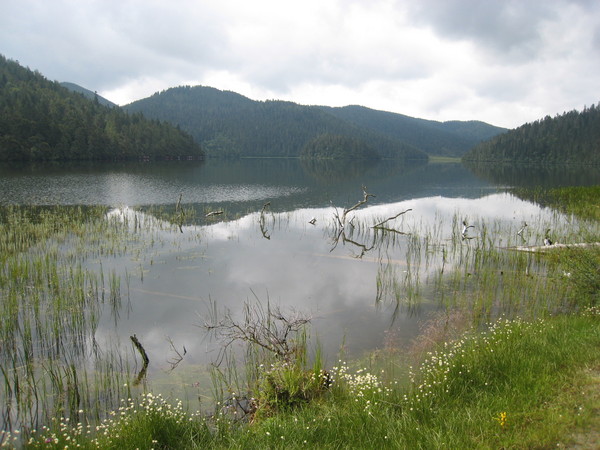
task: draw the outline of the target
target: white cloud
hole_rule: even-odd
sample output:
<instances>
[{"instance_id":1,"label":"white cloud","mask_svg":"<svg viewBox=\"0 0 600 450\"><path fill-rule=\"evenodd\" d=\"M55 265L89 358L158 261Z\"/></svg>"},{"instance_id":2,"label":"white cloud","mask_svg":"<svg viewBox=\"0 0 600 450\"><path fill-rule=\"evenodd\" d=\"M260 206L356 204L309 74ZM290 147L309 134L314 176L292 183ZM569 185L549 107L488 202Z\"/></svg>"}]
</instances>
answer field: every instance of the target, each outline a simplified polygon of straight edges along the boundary
<instances>
[{"instance_id":1,"label":"white cloud","mask_svg":"<svg viewBox=\"0 0 600 450\"><path fill-rule=\"evenodd\" d=\"M254 99L284 99L306 104L344 105L355 104L436 120L478 119L506 127L598 102L600 62L600 3L589 0L549 0L545 2L513 0L422 0L416 3L403 0L307 0L303 2L217 0L168 2L164 0L74 1L4 0L0 8L0 40L3 54L45 74L50 79L75 82L121 104L151 95L157 91L182 84L202 84L235 91Z\"/></svg>"}]
</instances>

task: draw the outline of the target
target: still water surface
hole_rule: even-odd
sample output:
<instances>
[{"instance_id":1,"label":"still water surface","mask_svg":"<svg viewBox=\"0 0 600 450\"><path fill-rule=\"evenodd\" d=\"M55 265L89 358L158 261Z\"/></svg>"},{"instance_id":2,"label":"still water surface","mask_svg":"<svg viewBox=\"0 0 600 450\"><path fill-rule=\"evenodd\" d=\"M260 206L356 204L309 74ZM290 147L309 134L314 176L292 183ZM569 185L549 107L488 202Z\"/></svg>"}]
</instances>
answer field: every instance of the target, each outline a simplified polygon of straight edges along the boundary
<instances>
[{"instance_id":1,"label":"still water surface","mask_svg":"<svg viewBox=\"0 0 600 450\"><path fill-rule=\"evenodd\" d=\"M441 258L415 268L415 263L435 252L416 244L411 235L430 236L441 246L457 238L463 219L473 226L468 237L478 238L484 230L506 229L506 235L493 237L498 246L540 244L544 226L551 223L557 233L572 220L506 192L507 188L517 186L552 186L600 183L598 172L556 168L471 171L459 164L431 164L407 166L387 161L372 165L307 163L296 160L258 160L77 165L65 167L42 166L0 169L1 204L55 205L107 205L115 209L111 214L142 217L153 205L173 211L180 196L183 207L196 209L196 219L178 229L155 230L135 256L103 258L89 262L91 268L116 271L121 279L122 304L116 311L107 308L94 335L100 346L129 348L130 358L135 358L128 338L135 333L146 349L151 361L148 382L152 388L179 395L189 394L205 374L205 365L216 357L216 346L205 338L199 326L206 320L211 303L236 313L245 301L269 301L285 310L294 309L313 316L311 334L317 336L329 363L335 361L342 342L349 357L361 356L362 352L382 347L388 333L392 331L399 345L408 344L430 312L439 309L439 302L420 286L440 271ZM341 236L335 229L334 215L363 199L362 185L375 197L351 214L354 219ZM404 211L408 211L386 225L407 234L393 233L393 238L379 241L370 226ZM175 356L171 345L186 350L185 359L171 372L169 362ZM518 241L515 234L524 221L538 226L525 234L524 242ZM204 218L208 211L225 211L222 215ZM468 239L463 245L475 245Z\"/></svg>"}]
</instances>

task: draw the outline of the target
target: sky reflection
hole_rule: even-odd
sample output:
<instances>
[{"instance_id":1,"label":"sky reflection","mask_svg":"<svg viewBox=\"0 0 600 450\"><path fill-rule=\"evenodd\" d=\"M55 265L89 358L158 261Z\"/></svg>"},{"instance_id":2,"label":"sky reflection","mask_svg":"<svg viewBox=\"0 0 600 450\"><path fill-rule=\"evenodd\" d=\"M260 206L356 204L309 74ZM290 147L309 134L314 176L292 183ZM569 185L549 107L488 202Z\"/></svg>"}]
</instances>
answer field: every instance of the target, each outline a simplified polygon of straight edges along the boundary
<instances>
[{"instance_id":1,"label":"sky reflection","mask_svg":"<svg viewBox=\"0 0 600 450\"><path fill-rule=\"evenodd\" d=\"M295 309L313 317L311 333L318 337L329 361L334 361L343 341L349 356L383 346L386 331L393 330L402 345L408 345L429 313L439 308L434 298L422 298L417 305L404 304L400 292L399 314L392 315L397 306L395 298L378 297L377 276L389 266L388 275L401 284L407 270L407 258L416 258L409 254L410 235L397 235L392 245L375 246L360 258L361 249L350 241L334 243L334 207L306 208L284 213L265 213L263 231L260 226L260 213L250 213L236 220L201 226L183 226L183 232L163 230L154 235L155 247L148 248L137 263L129 263L131 276L127 290L130 310L116 322L105 316L97 336L120 336L121 342L127 342L128 336L135 334L144 344L155 366L166 370L171 352L169 340L187 349L185 364L206 364L216 357L216 345L206 340L199 326L207 320L211 302L215 302L220 311L229 310L235 315L241 311L244 302L269 302L286 310ZM442 244L453 239L457 220L465 218L478 229L492 223L502 223L507 233L515 233L523 220L533 223L549 223L556 220L555 213L507 194L489 194L477 199L451 198L436 196L365 207L352 213L355 229L350 239L370 247L373 239L371 225L408 209L412 210L386 225L422 237L432 232L441 238ZM440 252L432 262L418 268L423 278L440 270ZM498 242L516 241L516 236L497 236ZM317 220L314 226L308 223L314 216ZM265 228L270 239L264 238Z\"/></svg>"}]
</instances>

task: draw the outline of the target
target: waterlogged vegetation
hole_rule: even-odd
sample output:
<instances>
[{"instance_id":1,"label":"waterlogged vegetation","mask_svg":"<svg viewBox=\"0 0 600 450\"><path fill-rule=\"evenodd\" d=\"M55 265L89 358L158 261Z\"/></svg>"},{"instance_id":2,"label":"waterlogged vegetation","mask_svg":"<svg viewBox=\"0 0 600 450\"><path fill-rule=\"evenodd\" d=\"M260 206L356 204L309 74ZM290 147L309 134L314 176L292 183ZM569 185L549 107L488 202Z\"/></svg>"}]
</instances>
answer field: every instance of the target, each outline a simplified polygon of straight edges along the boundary
<instances>
[{"instance_id":1,"label":"waterlogged vegetation","mask_svg":"<svg viewBox=\"0 0 600 450\"><path fill-rule=\"evenodd\" d=\"M2 421L5 426L29 429L47 421L58 413L77 419L85 412L88 417L99 417L105 408L125 393L122 388L127 372L127 361L114 354L98 352L94 347L94 333L103 308L119 309L121 300L121 277L111 270L91 271L84 266L86 258L102 255L112 255L123 250L123 224L105 220L106 208L33 208L8 206L1 210L0 241L2 269L0 273L1 310L0 342Z\"/></svg>"},{"instance_id":2,"label":"waterlogged vegetation","mask_svg":"<svg viewBox=\"0 0 600 450\"><path fill-rule=\"evenodd\" d=\"M336 355L323 355L307 314L273 307L268 299L255 298L247 302L242 316L214 307L212 319L203 325L226 344L213 370L215 402L209 409L196 412L174 399L131 385L139 370L134 349L124 353L122 345L96 347L93 333L103 312L117 316L126 300L130 279L144 277L144 268L155 248L182 244L175 237L201 242L203 226L187 225L193 212L178 204L173 213L160 212L163 221L146 214L97 208L49 208L5 207L2 211L2 270L0 286L3 310L1 364L4 433L0 439L4 446L111 448L294 448L301 447L340 448L457 448L542 447L568 444L570 430L588 423L595 407L593 396L582 396L589 382L585 367L599 367L600 323L599 292L600 232L597 217L578 212L598 209L598 198L585 188L535 193L535 202L549 205L557 198L565 209L527 221L491 220L462 210L428 220L404 203L395 211L369 204L371 194L364 188L364 198L346 209L327 208L317 218L333 255L342 247L353 261L373 261L376 265L376 307L391 310L391 325L400 315L423 310L434 311L407 343L392 326L382 346L363 355L346 355L343 349ZM294 220L289 213L273 214L265 207L250 216L265 239ZM105 262L125 255L130 263L116 270ZM541 245L547 234L567 247ZM140 271L126 269L140 263Z\"/></svg>"},{"instance_id":3,"label":"waterlogged vegetation","mask_svg":"<svg viewBox=\"0 0 600 450\"><path fill-rule=\"evenodd\" d=\"M113 214L105 207L37 207L5 206L0 210L0 293L1 297L0 310L3 319L0 324L0 397L2 401L1 418L4 429L17 428L25 432L49 422L51 417L63 416L73 420L98 420L122 398L130 394L129 384L136 362L115 343L114 347L98 345L96 334L101 316L118 317L126 300L126 283L135 273L120 273L105 262L123 255L136 256L146 243L137 235L141 228L155 228L157 222L146 217L147 224L134 215L130 223L126 216Z\"/></svg>"}]
</instances>

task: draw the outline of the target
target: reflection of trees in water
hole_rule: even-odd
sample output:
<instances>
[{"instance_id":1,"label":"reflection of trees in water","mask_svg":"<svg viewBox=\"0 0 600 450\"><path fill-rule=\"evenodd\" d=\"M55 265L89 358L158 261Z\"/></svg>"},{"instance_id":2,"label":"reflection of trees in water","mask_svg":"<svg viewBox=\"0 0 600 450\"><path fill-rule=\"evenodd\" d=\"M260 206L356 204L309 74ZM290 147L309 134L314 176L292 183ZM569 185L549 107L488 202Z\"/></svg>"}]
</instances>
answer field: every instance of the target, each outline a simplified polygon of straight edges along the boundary
<instances>
[{"instance_id":1,"label":"reflection of trees in water","mask_svg":"<svg viewBox=\"0 0 600 450\"><path fill-rule=\"evenodd\" d=\"M352 181L361 176L375 174L379 178L383 178L401 175L413 171L417 168L427 165L427 161L420 160L410 161L388 160L331 160L303 159L299 161L306 174L312 178L324 183L332 184L331 183Z\"/></svg>"},{"instance_id":2,"label":"reflection of trees in water","mask_svg":"<svg viewBox=\"0 0 600 450\"><path fill-rule=\"evenodd\" d=\"M299 162L308 175L320 181L328 182L337 181L345 181L359 177L373 167L377 166L377 160L333 160L311 159L303 159Z\"/></svg>"},{"instance_id":3,"label":"reflection of trees in water","mask_svg":"<svg viewBox=\"0 0 600 450\"><path fill-rule=\"evenodd\" d=\"M491 164L480 164L469 162L465 162L465 166L474 174L478 177L496 184L508 186L521 187L547 187L597 185L600 181L600 172L597 167L592 166L574 165L539 165L517 164L503 164L499 163Z\"/></svg>"}]
</instances>

